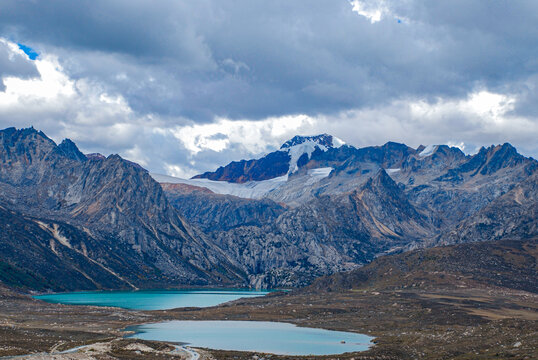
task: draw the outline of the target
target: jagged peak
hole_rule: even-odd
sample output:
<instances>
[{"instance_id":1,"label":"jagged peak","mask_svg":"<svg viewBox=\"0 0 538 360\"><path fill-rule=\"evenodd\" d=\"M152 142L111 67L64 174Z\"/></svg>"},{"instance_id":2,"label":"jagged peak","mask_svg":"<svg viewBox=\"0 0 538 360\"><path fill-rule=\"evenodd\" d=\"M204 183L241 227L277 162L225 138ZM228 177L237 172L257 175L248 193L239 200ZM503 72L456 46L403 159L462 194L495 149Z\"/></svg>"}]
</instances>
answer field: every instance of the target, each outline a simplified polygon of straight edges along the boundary
<instances>
[{"instance_id":1,"label":"jagged peak","mask_svg":"<svg viewBox=\"0 0 538 360\"><path fill-rule=\"evenodd\" d=\"M41 131L36 130L33 126L29 126L31 127L18 129L14 127L10 127L0 130L0 135L5 138L7 137L14 139L24 138L32 135L35 136L39 136L48 141L54 143L52 139L49 138L46 134Z\"/></svg>"},{"instance_id":2,"label":"jagged peak","mask_svg":"<svg viewBox=\"0 0 538 360\"><path fill-rule=\"evenodd\" d=\"M298 135L289 140L282 145L279 149L283 150L299 145L306 143L314 143L318 145L322 146L326 148L339 147L345 144L345 142L338 138L328 134L324 133L324 134L315 135L311 136L302 136Z\"/></svg>"},{"instance_id":3,"label":"jagged peak","mask_svg":"<svg viewBox=\"0 0 538 360\"><path fill-rule=\"evenodd\" d=\"M369 178L365 184L363 185L363 189L372 189L377 188L394 189L394 190L398 189L398 185L382 167L374 176Z\"/></svg>"},{"instance_id":4,"label":"jagged peak","mask_svg":"<svg viewBox=\"0 0 538 360\"><path fill-rule=\"evenodd\" d=\"M340 139L328 134L319 134L321 135L307 136L296 136L289 140L281 146L280 151L287 151L290 157L288 175L298 170L300 162L308 161L315 150L318 149L325 151L331 148L335 148L343 146L345 143Z\"/></svg>"},{"instance_id":5,"label":"jagged peak","mask_svg":"<svg viewBox=\"0 0 538 360\"><path fill-rule=\"evenodd\" d=\"M493 144L487 147L483 146L479 149L478 153L494 153L500 150L513 152L517 153L517 149L514 146L507 142L506 142L502 144Z\"/></svg>"},{"instance_id":6,"label":"jagged peak","mask_svg":"<svg viewBox=\"0 0 538 360\"><path fill-rule=\"evenodd\" d=\"M482 146L479 150L473 157L482 156L488 158L493 156L514 157L523 157L523 155L519 154L517 150L514 146L507 142L501 144L493 145L487 146L489 147Z\"/></svg>"},{"instance_id":7,"label":"jagged peak","mask_svg":"<svg viewBox=\"0 0 538 360\"><path fill-rule=\"evenodd\" d=\"M106 158L105 156L100 153L87 153L89 154L85 154L85 155L87 159L96 160L105 160Z\"/></svg>"},{"instance_id":8,"label":"jagged peak","mask_svg":"<svg viewBox=\"0 0 538 360\"><path fill-rule=\"evenodd\" d=\"M518 153L516 148L514 146L507 142L505 142L505 143L501 145L498 145L495 147L499 149L497 150L501 150L512 153Z\"/></svg>"},{"instance_id":9,"label":"jagged peak","mask_svg":"<svg viewBox=\"0 0 538 360\"><path fill-rule=\"evenodd\" d=\"M111 154L104 160L109 164L113 164L116 166L125 167L123 166L128 166L136 168L142 170L147 173L149 172L141 166L141 165L137 163L123 158L118 154Z\"/></svg>"},{"instance_id":10,"label":"jagged peak","mask_svg":"<svg viewBox=\"0 0 538 360\"><path fill-rule=\"evenodd\" d=\"M385 148L394 148L407 149L410 147L405 144L392 141L389 141L387 142L380 147Z\"/></svg>"},{"instance_id":11,"label":"jagged peak","mask_svg":"<svg viewBox=\"0 0 538 360\"><path fill-rule=\"evenodd\" d=\"M525 160L526 158L522 155L518 153L515 147L508 143L505 143L501 145L492 146L486 150L486 156L485 163L480 172L483 175L490 174L502 168L507 167L511 167L519 164Z\"/></svg>"},{"instance_id":12,"label":"jagged peak","mask_svg":"<svg viewBox=\"0 0 538 360\"><path fill-rule=\"evenodd\" d=\"M73 141L67 138L66 138L58 145L57 150L61 152L62 154L71 159L82 162L87 160L87 157L81 152Z\"/></svg>"}]
</instances>

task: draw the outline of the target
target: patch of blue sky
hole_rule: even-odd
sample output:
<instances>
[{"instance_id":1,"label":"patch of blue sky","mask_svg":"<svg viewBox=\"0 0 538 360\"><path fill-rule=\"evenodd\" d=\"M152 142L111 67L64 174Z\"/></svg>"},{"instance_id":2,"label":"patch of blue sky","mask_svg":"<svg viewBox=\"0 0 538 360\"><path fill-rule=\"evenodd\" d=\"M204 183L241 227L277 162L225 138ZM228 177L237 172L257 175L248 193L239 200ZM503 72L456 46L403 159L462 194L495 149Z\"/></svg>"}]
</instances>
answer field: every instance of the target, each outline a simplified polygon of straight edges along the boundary
<instances>
[{"instance_id":1,"label":"patch of blue sky","mask_svg":"<svg viewBox=\"0 0 538 360\"><path fill-rule=\"evenodd\" d=\"M20 50L21 49L31 60L35 60L39 55L35 50L23 44L19 43L17 44Z\"/></svg>"}]
</instances>

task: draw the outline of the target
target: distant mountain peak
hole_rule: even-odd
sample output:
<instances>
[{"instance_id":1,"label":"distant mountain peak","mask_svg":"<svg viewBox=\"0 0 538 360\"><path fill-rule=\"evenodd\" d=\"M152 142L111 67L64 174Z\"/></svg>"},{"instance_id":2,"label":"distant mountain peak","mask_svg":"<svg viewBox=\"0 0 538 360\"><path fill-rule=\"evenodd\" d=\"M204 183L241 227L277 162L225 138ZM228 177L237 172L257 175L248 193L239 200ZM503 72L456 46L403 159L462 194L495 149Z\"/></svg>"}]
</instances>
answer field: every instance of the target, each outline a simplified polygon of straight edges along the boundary
<instances>
[{"instance_id":1,"label":"distant mountain peak","mask_svg":"<svg viewBox=\"0 0 538 360\"><path fill-rule=\"evenodd\" d=\"M400 190L397 184L388 174L384 169L380 169L375 176L369 178L363 186L362 189L382 189L385 191L396 192L400 191Z\"/></svg>"},{"instance_id":2,"label":"distant mountain peak","mask_svg":"<svg viewBox=\"0 0 538 360\"><path fill-rule=\"evenodd\" d=\"M86 159L99 160L105 160L106 158L105 156L100 153L89 153L84 155L88 158Z\"/></svg>"},{"instance_id":3,"label":"distant mountain peak","mask_svg":"<svg viewBox=\"0 0 538 360\"><path fill-rule=\"evenodd\" d=\"M339 147L345 144L345 142L338 138L328 134L324 133L325 134L321 134L312 136L302 136L298 135L289 140L282 145L279 149L283 150L306 143L313 143L322 146L326 148Z\"/></svg>"},{"instance_id":4,"label":"distant mountain peak","mask_svg":"<svg viewBox=\"0 0 538 360\"><path fill-rule=\"evenodd\" d=\"M321 135L307 136L296 136L289 140L281 146L280 151L287 151L290 157L288 172L290 174L298 170L302 163L308 162L313 152L317 149L324 151L326 151L330 148L337 148L342 146L346 143L340 139L328 134L319 134Z\"/></svg>"},{"instance_id":5,"label":"distant mountain peak","mask_svg":"<svg viewBox=\"0 0 538 360\"><path fill-rule=\"evenodd\" d=\"M18 129L14 127L10 127L2 130L0 130L0 136L4 139L11 139L11 141L19 141L20 139L24 139L30 137L34 138L38 136L44 139L50 143L55 143L41 131L36 130L33 126L31 127Z\"/></svg>"},{"instance_id":6,"label":"distant mountain peak","mask_svg":"<svg viewBox=\"0 0 538 360\"><path fill-rule=\"evenodd\" d=\"M66 138L60 143L56 149L57 149L57 151L69 158L73 160L80 161L82 162L87 160L86 156L81 152L80 151L74 142L69 139Z\"/></svg>"}]
</instances>

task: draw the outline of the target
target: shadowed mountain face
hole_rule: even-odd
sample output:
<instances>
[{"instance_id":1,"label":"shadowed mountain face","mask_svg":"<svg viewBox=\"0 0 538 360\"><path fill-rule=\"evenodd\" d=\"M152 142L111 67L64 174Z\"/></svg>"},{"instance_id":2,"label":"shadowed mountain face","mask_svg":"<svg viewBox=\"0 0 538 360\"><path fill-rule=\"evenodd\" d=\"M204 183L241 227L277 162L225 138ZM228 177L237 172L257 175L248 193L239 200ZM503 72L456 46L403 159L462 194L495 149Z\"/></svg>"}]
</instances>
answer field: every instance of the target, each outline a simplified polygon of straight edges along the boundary
<instances>
[{"instance_id":1,"label":"shadowed mountain face","mask_svg":"<svg viewBox=\"0 0 538 360\"><path fill-rule=\"evenodd\" d=\"M92 287L117 287L100 276L92 277L87 266L106 268L108 273L124 274L126 281L136 287L155 286L170 286L176 284L203 284L241 281L241 276L220 251L205 239L202 233L186 224L174 208L170 206L159 184L154 181L144 169L115 155L104 158L87 159L69 139L58 146L43 134L32 129L17 130L7 129L0 132L0 197L6 211L10 209L19 213L18 218L31 217L38 220L42 230L66 241L51 240L48 251L54 254L60 249L77 253L87 259L84 265L72 265L81 273L87 274ZM10 252L1 252L2 260L8 263L14 261L13 252L17 247L12 244ZM74 240L66 236L67 229L59 223L69 224ZM113 256L122 257L121 263L114 260ZM86 283L80 282L81 288L88 288ZM4 242L21 240L4 238ZM57 259L59 267L65 259ZM105 256L106 250L114 254ZM72 241L79 246L70 245Z\"/></svg>"},{"instance_id":2,"label":"shadowed mountain face","mask_svg":"<svg viewBox=\"0 0 538 360\"><path fill-rule=\"evenodd\" d=\"M277 151L266 156L258 160L242 160L238 162L233 162L225 167L220 167L214 172L207 172L203 174L195 176L194 178L205 178L218 181L227 181L237 183L243 183L249 181L258 181L265 180L285 175L288 171L291 158L288 153L281 151Z\"/></svg>"},{"instance_id":3,"label":"shadowed mountain face","mask_svg":"<svg viewBox=\"0 0 538 360\"><path fill-rule=\"evenodd\" d=\"M126 274L138 270L124 258L125 252L118 243L104 243L96 240L83 231L64 223L39 220L25 216L0 206L0 225L2 229L0 233L0 279L7 284L18 287L26 287L38 290L46 290L51 289L55 291L78 289L123 288L131 289L135 286L120 274Z\"/></svg>"}]
</instances>

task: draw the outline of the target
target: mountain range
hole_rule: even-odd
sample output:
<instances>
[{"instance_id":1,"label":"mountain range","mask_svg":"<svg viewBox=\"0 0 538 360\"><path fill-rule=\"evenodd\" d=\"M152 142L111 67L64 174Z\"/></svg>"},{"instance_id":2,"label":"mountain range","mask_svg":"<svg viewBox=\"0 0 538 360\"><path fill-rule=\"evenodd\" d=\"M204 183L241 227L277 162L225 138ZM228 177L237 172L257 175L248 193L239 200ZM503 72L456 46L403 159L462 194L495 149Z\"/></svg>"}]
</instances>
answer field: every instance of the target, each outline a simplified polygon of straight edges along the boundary
<instances>
[{"instance_id":1,"label":"mountain range","mask_svg":"<svg viewBox=\"0 0 538 360\"><path fill-rule=\"evenodd\" d=\"M40 290L65 290L168 287L213 285L267 287L289 287L307 285L319 276L357 268L384 254L440 245L505 239L522 240L538 237L537 197L538 161L523 156L509 143L481 148L475 155L467 155L457 148L444 145L412 147L391 142L381 146L355 148L330 135L297 136L283 144L280 149L257 159L235 161L214 171L183 179L150 173L138 165L116 155L84 154L68 138L58 145L43 133L32 128L20 130L10 128L0 131L0 207L2 232L0 236L0 280L8 285Z\"/></svg>"}]
</instances>

